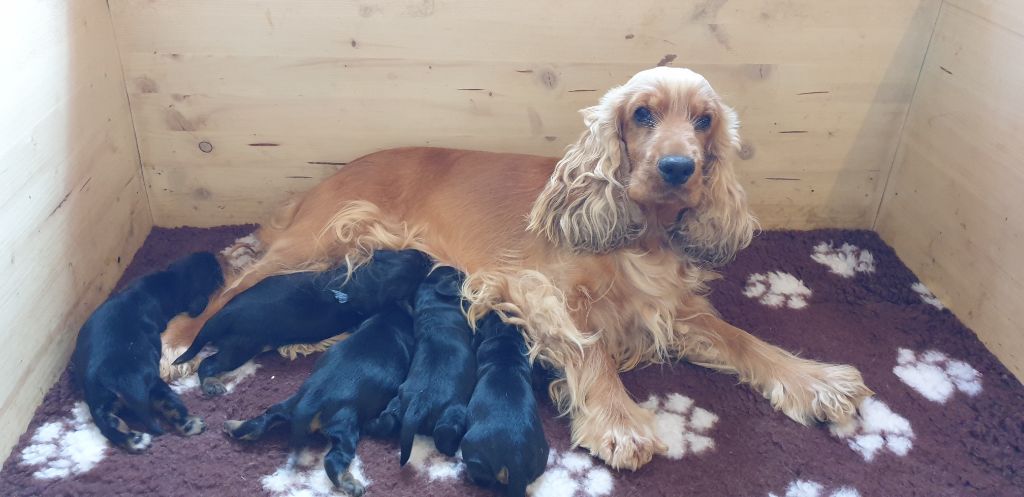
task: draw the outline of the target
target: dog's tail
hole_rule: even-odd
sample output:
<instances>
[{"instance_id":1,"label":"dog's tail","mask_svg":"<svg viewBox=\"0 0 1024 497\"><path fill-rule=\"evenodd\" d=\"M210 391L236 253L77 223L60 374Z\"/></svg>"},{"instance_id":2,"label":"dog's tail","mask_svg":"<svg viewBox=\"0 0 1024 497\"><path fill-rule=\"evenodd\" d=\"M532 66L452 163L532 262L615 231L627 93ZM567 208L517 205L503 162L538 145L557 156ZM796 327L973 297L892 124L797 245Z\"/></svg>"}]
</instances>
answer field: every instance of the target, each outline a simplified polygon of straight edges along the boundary
<instances>
[{"instance_id":1,"label":"dog's tail","mask_svg":"<svg viewBox=\"0 0 1024 497\"><path fill-rule=\"evenodd\" d=\"M174 360L173 365L178 365L186 363L190 361L203 349L206 344L210 342L215 335L219 335L213 331L220 326L216 315L204 325L187 350Z\"/></svg>"},{"instance_id":2,"label":"dog's tail","mask_svg":"<svg viewBox=\"0 0 1024 497\"><path fill-rule=\"evenodd\" d=\"M314 421L320 414L319 410L312 406L304 403L300 400L296 405L294 409L291 421L289 444L292 453L296 453L307 444L310 435L314 430L311 429Z\"/></svg>"},{"instance_id":3,"label":"dog's tail","mask_svg":"<svg viewBox=\"0 0 1024 497\"><path fill-rule=\"evenodd\" d=\"M146 431L154 435L161 435L163 431L153 414L149 384L140 374L130 374L115 377L108 386L121 400L127 409L146 427Z\"/></svg>"},{"instance_id":4,"label":"dog's tail","mask_svg":"<svg viewBox=\"0 0 1024 497\"><path fill-rule=\"evenodd\" d=\"M428 407L427 403L420 400L420 397L414 397L405 411L402 417L400 436L400 465L404 466L409 460L415 435L420 429L428 413Z\"/></svg>"}]
</instances>

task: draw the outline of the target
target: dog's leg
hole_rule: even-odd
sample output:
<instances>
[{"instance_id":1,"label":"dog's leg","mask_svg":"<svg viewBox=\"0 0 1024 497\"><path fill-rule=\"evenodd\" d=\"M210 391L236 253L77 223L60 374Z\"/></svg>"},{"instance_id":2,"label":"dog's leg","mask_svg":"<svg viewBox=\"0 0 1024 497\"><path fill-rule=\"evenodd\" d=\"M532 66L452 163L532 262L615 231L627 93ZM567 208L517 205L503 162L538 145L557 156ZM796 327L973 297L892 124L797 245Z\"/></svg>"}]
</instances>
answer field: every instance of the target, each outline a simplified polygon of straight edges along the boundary
<instances>
[{"instance_id":1,"label":"dog's leg","mask_svg":"<svg viewBox=\"0 0 1024 497\"><path fill-rule=\"evenodd\" d=\"M197 435L205 431L206 427L204 422L199 416L189 415L187 408L177 394L163 381L158 381L151 391L151 397L154 409L170 422L181 435L190 436Z\"/></svg>"},{"instance_id":2,"label":"dog's leg","mask_svg":"<svg viewBox=\"0 0 1024 497\"><path fill-rule=\"evenodd\" d=\"M233 438L239 440L252 441L260 439L268 430L278 425L291 421L291 413L294 402L294 397L282 402L274 405L269 408L261 415L246 421L236 420L227 420L224 425L225 431Z\"/></svg>"},{"instance_id":3,"label":"dog's leg","mask_svg":"<svg viewBox=\"0 0 1024 497\"><path fill-rule=\"evenodd\" d=\"M336 487L353 497L361 497L365 491L364 486L354 478L349 469L354 457L360 434L354 414L344 410L338 412L320 431L330 439L331 447L324 458L324 468L329 478Z\"/></svg>"},{"instance_id":4,"label":"dog's leg","mask_svg":"<svg viewBox=\"0 0 1024 497\"><path fill-rule=\"evenodd\" d=\"M564 371L565 377L552 383L549 392L562 411L572 415L572 443L586 448L614 468L635 470L650 461L654 453L661 453L667 448L655 435L653 413L637 405L630 397L618 376L619 368L598 335L587 336L581 333L569 311L562 292L542 273L527 270L510 272L481 272L470 275L466 281L472 291L464 296L471 304L467 313L474 321L493 309L506 316L509 323L523 328L527 332L531 359L539 358L546 363Z\"/></svg>"},{"instance_id":5,"label":"dog's leg","mask_svg":"<svg viewBox=\"0 0 1024 497\"><path fill-rule=\"evenodd\" d=\"M801 358L765 342L709 313L701 313L689 318L677 320L675 327L682 357L695 364L738 375L740 380L749 384L767 398L775 408L799 423L808 424L816 420L841 423L854 415L861 401L874 393L864 384L861 373L851 366L822 363Z\"/></svg>"},{"instance_id":6,"label":"dog's leg","mask_svg":"<svg viewBox=\"0 0 1024 497\"><path fill-rule=\"evenodd\" d=\"M198 368L198 374L203 392L209 396L218 396L226 393L228 389L219 376L235 370L260 353L262 346L255 342L247 341L244 336L237 339L227 341L219 346L220 350L202 360Z\"/></svg>"},{"instance_id":7,"label":"dog's leg","mask_svg":"<svg viewBox=\"0 0 1024 497\"><path fill-rule=\"evenodd\" d=\"M567 408L572 417L572 438L574 443L586 448L613 468L635 470L649 462L655 453L663 453L667 448L657 437L654 431L654 417L652 412L637 405L627 392L619 377L617 364L605 348L604 344L600 341L586 347L581 363L564 365L565 378L552 383L551 393L560 406Z\"/></svg>"},{"instance_id":8,"label":"dog's leg","mask_svg":"<svg viewBox=\"0 0 1024 497\"><path fill-rule=\"evenodd\" d=\"M454 456L465 433L467 428L467 406L455 404L457 405L449 405L444 411L435 425L433 431L433 437L435 446L439 452L448 456Z\"/></svg>"},{"instance_id":9,"label":"dog's leg","mask_svg":"<svg viewBox=\"0 0 1024 497\"><path fill-rule=\"evenodd\" d=\"M152 441L151 434L131 430L127 423L115 414L118 401L116 395L108 391L98 393L93 393L88 403L93 420L100 431L113 445L120 447L132 453L140 453L148 449Z\"/></svg>"}]
</instances>

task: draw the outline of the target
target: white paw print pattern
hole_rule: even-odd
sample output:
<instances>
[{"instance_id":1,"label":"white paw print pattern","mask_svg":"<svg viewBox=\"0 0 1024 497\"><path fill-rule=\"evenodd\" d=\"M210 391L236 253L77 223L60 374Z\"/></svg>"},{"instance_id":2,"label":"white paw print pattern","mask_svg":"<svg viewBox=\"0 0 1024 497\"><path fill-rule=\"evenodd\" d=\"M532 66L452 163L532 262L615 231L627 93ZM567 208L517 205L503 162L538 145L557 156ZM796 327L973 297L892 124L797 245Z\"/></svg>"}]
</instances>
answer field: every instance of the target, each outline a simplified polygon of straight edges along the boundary
<instances>
[{"instance_id":1,"label":"white paw print pattern","mask_svg":"<svg viewBox=\"0 0 1024 497\"><path fill-rule=\"evenodd\" d=\"M446 480L459 479L466 468L461 458L461 451L457 452L454 457L449 457L437 451L431 437L416 434L413 444L408 463L420 474L427 477L429 481Z\"/></svg>"},{"instance_id":2,"label":"white paw print pattern","mask_svg":"<svg viewBox=\"0 0 1024 497\"><path fill-rule=\"evenodd\" d=\"M614 487L614 482L611 472L602 465L595 463L592 457L581 451L568 451L558 454L556 450L552 449L549 454L548 462L546 471L527 488L527 494L533 497L601 497L609 495Z\"/></svg>"},{"instance_id":3,"label":"white paw print pattern","mask_svg":"<svg viewBox=\"0 0 1024 497\"><path fill-rule=\"evenodd\" d=\"M859 416L844 425L833 425L830 429L835 436L846 441L849 447L860 454L869 463L882 451L887 451L899 456L905 456L913 446L914 433L908 420L895 413L883 402L874 398L867 398L861 403Z\"/></svg>"},{"instance_id":4,"label":"white paw print pattern","mask_svg":"<svg viewBox=\"0 0 1024 497\"><path fill-rule=\"evenodd\" d=\"M789 484L783 497L860 497L860 493L854 488L845 486L835 489L828 489L823 485L817 482L808 480L795 480ZM779 497L777 494L769 493L768 497Z\"/></svg>"},{"instance_id":5,"label":"white paw print pattern","mask_svg":"<svg viewBox=\"0 0 1024 497\"><path fill-rule=\"evenodd\" d=\"M92 421L87 404L80 401L75 404L71 411L71 416L61 420L49 422L40 426L33 435L30 445L22 449L20 464L37 468L33 474L34 478L50 480L87 472L105 458L109 444Z\"/></svg>"},{"instance_id":6,"label":"white paw print pattern","mask_svg":"<svg viewBox=\"0 0 1024 497\"><path fill-rule=\"evenodd\" d=\"M973 397L982 392L981 374L966 362L952 359L942 352L931 350L918 354L911 350L900 348L898 352L898 363L893 369L893 373L902 381L929 400L942 404L946 403L957 390Z\"/></svg>"},{"instance_id":7,"label":"white paw print pattern","mask_svg":"<svg viewBox=\"0 0 1024 497\"><path fill-rule=\"evenodd\" d=\"M714 440L705 434L718 422L718 416L705 409L694 406L694 401L690 398L677 393L671 393L662 398L653 395L639 406L655 411L655 431L660 440L667 445L668 449L665 455L672 459L680 459L688 454L700 454L714 447Z\"/></svg>"},{"instance_id":8,"label":"white paw print pattern","mask_svg":"<svg viewBox=\"0 0 1024 497\"><path fill-rule=\"evenodd\" d=\"M873 256L869 251L847 243L838 248L834 248L831 242L822 242L814 247L814 252L810 258L815 261L828 267L831 272L845 278L853 277L857 273L873 273L875 269L875 262Z\"/></svg>"},{"instance_id":9,"label":"white paw print pattern","mask_svg":"<svg viewBox=\"0 0 1024 497\"><path fill-rule=\"evenodd\" d=\"M292 463L287 463L271 474L262 477L260 481L264 489L273 497L334 497L339 495L323 468L323 460L327 448L319 451L304 449ZM365 487L369 487L373 483L364 474L360 458L356 456L350 466L350 470L355 480L359 482Z\"/></svg>"},{"instance_id":10,"label":"white paw print pattern","mask_svg":"<svg viewBox=\"0 0 1024 497\"><path fill-rule=\"evenodd\" d=\"M812 292L802 281L791 274L783 272L769 272L765 273L757 273L750 275L743 293L747 297L757 299L764 305L775 308L788 307L792 309L801 309L807 306L807 298L811 296Z\"/></svg>"},{"instance_id":11,"label":"white paw print pattern","mask_svg":"<svg viewBox=\"0 0 1024 497\"><path fill-rule=\"evenodd\" d=\"M939 310L945 309L944 305L940 301L922 282L916 282L911 287L914 292L918 293L922 301L934 307Z\"/></svg>"},{"instance_id":12,"label":"white paw print pattern","mask_svg":"<svg viewBox=\"0 0 1024 497\"><path fill-rule=\"evenodd\" d=\"M249 361L235 370L228 373L223 376L224 382L228 393L232 393L239 384L250 377L254 375L261 366L253 361ZM180 378L170 383L170 387L175 393L180 394L196 389L201 385L197 374L190 374L192 375Z\"/></svg>"}]
</instances>

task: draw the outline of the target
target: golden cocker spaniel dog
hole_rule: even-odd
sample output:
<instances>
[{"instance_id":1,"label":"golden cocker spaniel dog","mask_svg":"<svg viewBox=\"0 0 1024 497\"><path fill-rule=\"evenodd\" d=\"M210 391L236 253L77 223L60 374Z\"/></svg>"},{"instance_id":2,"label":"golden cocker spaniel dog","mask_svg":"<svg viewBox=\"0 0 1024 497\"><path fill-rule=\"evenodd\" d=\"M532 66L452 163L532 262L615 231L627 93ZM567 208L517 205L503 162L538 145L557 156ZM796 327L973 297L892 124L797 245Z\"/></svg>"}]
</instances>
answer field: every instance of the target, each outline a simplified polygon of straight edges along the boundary
<instances>
[{"instance_id":1,"label":"golden cocker spaniel dog","mask_svg":"<svg viewBox=\"0 0 1024 497\"><path fill-rule=\"evenodd\" d=\"M756 224L731 164L739 145L737 117L701 75L687 69L661 67L639 72L624 85L610 90L596 106L582 110L586 130L561 159L501 153L429 148L391 149L359 158L310 191L287 203L257 234L264 249L260 259L233 279L199 318L175 322L165 335L164 358L173 358L188 346L202 324L234 295L270 275L363 262L374 248L416 248L469 274L463 290L470 320L492 310L523 329L531 346L531 357L562 370L562 378L551 385L551 396L571 418L573 441L616 468L637 469L665 448L655 433L652 413L638 406L625 389L618 372L679 358L736 375L765 396L774 407L800 423L848 420L862 399L872 394L855 368L801 359L721 320L705 296L705 282L716 275L708 269L727 262L751 241Z\"/></svg>"}]
</instances>

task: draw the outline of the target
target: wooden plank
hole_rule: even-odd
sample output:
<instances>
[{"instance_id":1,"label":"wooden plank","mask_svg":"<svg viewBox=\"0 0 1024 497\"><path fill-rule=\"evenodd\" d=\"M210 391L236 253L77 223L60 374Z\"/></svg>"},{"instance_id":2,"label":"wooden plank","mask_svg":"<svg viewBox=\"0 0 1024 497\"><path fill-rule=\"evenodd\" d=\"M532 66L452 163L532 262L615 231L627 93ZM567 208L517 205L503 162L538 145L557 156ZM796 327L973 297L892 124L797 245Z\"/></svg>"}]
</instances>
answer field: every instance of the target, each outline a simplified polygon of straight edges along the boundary
<instances>
[{"instance_id":1,"label":"wooden plank","mask_svg":"<svg viewBox=\"0 0 1024 497\"><path fill-rule=\"evenodd\" d=\"M18 351L0 365L0 417L6 421L0 431L0 454L5 458L31 418L38 403L67 362L77 331L87 315L109 292L152 226L109 10L103 0L67 2L51 1L13 3L0 32L11 49L0 62L0 108L6 116L18 116L3 122L0 145L0 224L5 228L0 238L0 263L6 267L0 289L0 316L7 325L0 332L0 338L10 350Z\"/></svg>"},{"instance_id":2,"label":"wooden plank","mask_svg":"<svg viewBox=\"0 0 1024 497\"><path fill-rule=\"evenodd\" d=\"M899 133L940 2L761 0L743 2L642 0L625 9L612 0L556 2L473 2L466 0L402 0L397 2L309 1L300 8L272 1L110 0L156 224L168 226L260 221L286 192L309 187L331 170L316 162L345 162L369 152L395 146L430 145L556 155L582 131L578 109L594 104L603 92L660 61L701 71L744 119L744 136L756 156L740 165L745 181L758 187L750 195L766 227L871 226L897 145ZM797 178L787 185L766 186L777 177Z\"/></svg>"},{"instance_id":3,"label":"wooden plank","mask_svg":"<svg viewBox=\"0 0 1024 497\"><path fill-rule=\"evenodd\" d=\"M944 303L950 307L1019 378L1024 378L1024 335L1020 331L1024 310L1018 303L1024 290L1024 260L1019 257L1024 234L1024 167L1020 161L1024 144L1019 138L1024 130L1024 95L1020 93L1024 70L1016 61L1024 47L1024 35L1008 26L1024 18L1024 5L1007 2L982 2L965 10L959 1L943 7L904 133L897 160L877 223L878 231Z\"/></svg>"}]
</instances>

